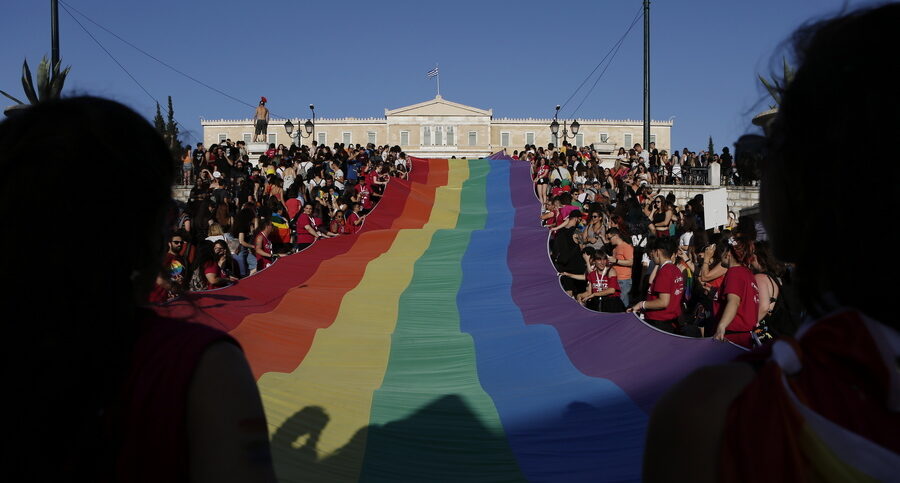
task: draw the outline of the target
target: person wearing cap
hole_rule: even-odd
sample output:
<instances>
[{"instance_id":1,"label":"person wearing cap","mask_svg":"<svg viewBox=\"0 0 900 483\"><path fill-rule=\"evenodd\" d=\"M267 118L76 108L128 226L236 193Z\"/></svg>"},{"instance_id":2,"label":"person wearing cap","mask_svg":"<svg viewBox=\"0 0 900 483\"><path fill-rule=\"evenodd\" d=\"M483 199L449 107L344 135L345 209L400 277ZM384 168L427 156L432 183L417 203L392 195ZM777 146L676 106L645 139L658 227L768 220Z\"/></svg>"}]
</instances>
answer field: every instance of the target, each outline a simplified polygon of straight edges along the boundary
<instances>
[{"instance_id":1,"label":"person wearing cap","mask_svg":"<svg viewBox=\"0 0 900 483\"><path fill-rule=\"evenodd\" d=\"M266 105L267 100L265 97L261 97L258 107L256 108L254 117L255 121L255 132L254 139L258 142L265 142L267 135L267 127L269 119L269 111Z\"/></svg>"}]
</instances>

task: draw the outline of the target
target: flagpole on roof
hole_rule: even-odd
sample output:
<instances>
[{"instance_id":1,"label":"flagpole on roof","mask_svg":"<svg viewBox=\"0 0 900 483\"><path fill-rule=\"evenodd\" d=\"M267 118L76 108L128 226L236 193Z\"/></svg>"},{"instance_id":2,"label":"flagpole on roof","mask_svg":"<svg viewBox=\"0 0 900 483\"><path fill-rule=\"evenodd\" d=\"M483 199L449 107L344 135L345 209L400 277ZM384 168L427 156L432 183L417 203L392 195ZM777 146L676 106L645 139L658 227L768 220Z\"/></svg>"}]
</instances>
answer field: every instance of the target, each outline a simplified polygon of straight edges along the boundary
<instances>
[{"instance_id":1,"label":"flagpole on roof","mask_svg":"<svg viewBox=\"0 0 900 483\"><path fill-rule=\"evenodd\" d=\"M434 69L430 70L426 73L426 78L429 79L433 78L437 78L437 97L440 97L440 91L439 68L437 62Z\"/></svg>"}]
</instances>

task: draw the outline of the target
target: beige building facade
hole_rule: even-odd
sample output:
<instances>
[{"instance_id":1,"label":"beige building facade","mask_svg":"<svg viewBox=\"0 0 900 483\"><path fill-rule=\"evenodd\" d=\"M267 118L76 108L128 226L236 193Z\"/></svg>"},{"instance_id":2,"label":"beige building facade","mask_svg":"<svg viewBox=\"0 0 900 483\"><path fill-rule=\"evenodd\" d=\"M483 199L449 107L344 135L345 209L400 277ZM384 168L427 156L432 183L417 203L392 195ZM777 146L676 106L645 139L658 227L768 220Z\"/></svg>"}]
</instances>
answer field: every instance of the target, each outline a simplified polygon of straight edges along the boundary
<instances>
[{"instance_id":1,"label":"beige building facade","mask_svg":"<svg viewBox=\"0 0 900 483\"><path fill-rule=\"evenodd\" d=\"M504 149L510 154L528 144L544 146L550 143L559 144L562 132L555 139L549 128L552 119L525 118L494 118L492 109L486 110L449 101L438 95L433 99L413 105L386 110L383 118L364 118L316 119L314 135L299 140L309 146L314 139L320 144L332 145L336 143L353 144L398 145L409 155L426 158L482 157ZM642 120L577 119L580 125L579 133L573 139L569 129L569 142L579 146L591 144L598 152L614 156L619 147L631 148L637 142L644 146ZM234 141L243 140L249 144L253 141L253 123L251 119L229 120L205 120L201 121L204 135L204 142L207 146L229 139ZM651 140L658 149L670 150L672 121L651 121ZM271 119L268 128L268 143L289 145L298 140L289 136L284 128L285 119ZM291 119L296 131L301 130L306 119Z\"/></svg>"}]
</instances>

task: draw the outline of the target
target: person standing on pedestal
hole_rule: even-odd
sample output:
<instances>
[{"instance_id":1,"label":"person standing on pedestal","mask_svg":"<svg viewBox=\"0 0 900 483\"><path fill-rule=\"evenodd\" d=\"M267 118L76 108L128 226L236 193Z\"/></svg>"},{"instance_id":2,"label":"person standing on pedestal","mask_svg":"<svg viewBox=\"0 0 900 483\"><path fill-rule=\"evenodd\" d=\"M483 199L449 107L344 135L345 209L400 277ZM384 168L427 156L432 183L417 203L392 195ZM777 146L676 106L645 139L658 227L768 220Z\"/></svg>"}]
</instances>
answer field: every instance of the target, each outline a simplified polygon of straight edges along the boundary
<instances>
[{"instance_id":1,"label":"person standing on pedestal","mask_svg":"<svg viewBox=\"0 0 900 483\"><path fill-rule=\"evenodd\" d=\"M267 127L269 119L269 111L266 105L267 100L265 97L261 97L260 103L256 109L254 117L255 121L255 130L254 139L258 142L265 142L267 135ZM259 139L261 135L263 139Z\"/></svg>"}]
</instances>

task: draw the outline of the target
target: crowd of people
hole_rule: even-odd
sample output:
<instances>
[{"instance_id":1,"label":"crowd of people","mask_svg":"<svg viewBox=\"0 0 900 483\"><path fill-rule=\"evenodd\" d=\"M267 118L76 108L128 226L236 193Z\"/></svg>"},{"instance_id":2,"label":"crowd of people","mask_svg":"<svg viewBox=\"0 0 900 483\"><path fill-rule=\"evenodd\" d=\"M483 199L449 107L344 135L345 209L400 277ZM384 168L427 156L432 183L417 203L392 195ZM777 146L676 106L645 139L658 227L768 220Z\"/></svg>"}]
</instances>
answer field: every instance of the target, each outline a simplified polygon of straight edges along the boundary
<instances>
[{"instance_id":1,"label":"crowd of people","mask_svg":"<svg viewBox=\"0 0 900 483\"><path fill-rule=\"evenodd\" d=\"M900 5L895 3L842 12L839 16L803 26L792 37L798 66L792 81L782 84L778 113L766 130L760 209L769 242L756 240L751 225L739 220L722 230L704 231L702 198L680 205L652 190L652 173L641 162L604 178L574 148L526 149L518 156L534 163L535 183L552 235L551 252L571 296L599 310L640 312L661 331L690 331L746 344L750 327L777 315L795 289L809 315L797 335L764 346L728 364L701 368L682 380L656 402L648 423L642 478L647 481L896 481L900 443L900 404L897 397L900 330L892 305L893 285L875 282L887 269L869 237L853 233L883 224L884 208L894 200L892 191L874 188L869 176L848 176L844 157L821 156L810 140L866 139L874 125L894 133L900 101L892 75L865 75L896 52L893 28L900 20ZM188 283L191 266L241 247L254 250L245 267L206 280L214 285L249 273L251 257L257 270L280 252L272 237L294 221L291 212L307 215L296 222L312 239L343 234L340 210L364 214L391 175L404 176L402 154L375 147L317 147L311 152L272 148L257 170L249 166L239 144L191 153L188 181L198 184L189 206L177 213L171 205L172 181L179 177L163 138L142 116L117 102L91 97L42 100L0 122L1 216L11 221L23 210L53 214L54 233L72 234L63 245L51 236L2 236L6 273L16 281L1 294L7 340L3 377L11 391L5 428L10 445L1 455L7 474L51 481L275 481L265 415L253 373L235 338L215 328L162 316L145 304L154 286ZM60 202L58 195L97 185L97 170L75 168L95 164L100 159L115 166L123 182L74 191L73 202ZM85 233L86 211L99 206L113 228L92 236ZM36 196L33 159L39 150L41 163L56 175L43 177ZM833 259L846 260L849 253L853 277L839 276ZM37 290L59 274L70 275L55 291ZM169 274L159 278L161 260L168 249ZM824 193L842 202L816 207ZM701 307L713 316L684 318ZM86 269L87 253L97 266ZM62 434L77 444L60 444Z\"/></svg>"},{"instance_id":2,"label":"crowd of people","mask_svg":"<svg viewBox=\"0 0 900 483\"><path fill-rule=\"evenodd\" d=\"M569 150L564 153L559 153L551 147L528 146L521 151L514 151L513 158L527 160L537 165L536 172L543 173L537 179L544 183L550 183L552 188L556 179L572 181L576 183L598 182L602 185L608 182L614 186L614 181L628 172L636 183L659 184L708 184L708 168L714 164L719 165L722 185L746 184L753 181L747 177L742 178L737 168L736 160L728 147L724 147L721 154L706 151L694 152L685 147L681 151L675 150L670 154L667 150L656 150L655 143L651 142L646 150L638 143L630 149L621 146L615 156L615 165L611 168L602 167L602 156L590 146L574 147L564 143ZM569 167L569 174L555 170L560 162ZM547 201L543 193L538 192L542 202ZM551 153L564 156L553 160Z\"/></svg>"},{"instance_id":3,"label":"crowd of people","mask_svg":"<svg viewBox=\"0 0 900 483\"><path fill-rule=\"evenodd\" d=\"M612 168L604 168L599 154L590 147L563 146L527 146L513 154L514 159L531 163L535 193L544 206L541 219L551 232L550 251L566 293L591 310L606 312L636 312L654 327L670 333L726 339L748 347L776 335L793 333L799 316L781 292L791 273L770 255L765 241L757 242L752 222L740 224L733 212L722 230L704 230L702 195L677 206L674 193L663 194L654 185L681 182L681 166L697 166L720 162L735 176L734 159L725 147L722 154L660 151L651 143L648 150L636 143L630 150L620 149ZM225 139L221 145L186 147L182 163L182 182L193 185L188 203L180 208L168 240L168 248L151 302L162 303L185 292L221 288L267 267L279 257L300 251L319 239L356 233L392 178L407 178L410 165L398 146L295 146L273 145L252 165L244 142Z\"/></svg>"},{"instance_id":4,"label":"crowd of people","mask_svg":"<svg viewBox=\"0 0 900 483\"><path fill-rule=\"evenodd\" d=\"M226 139L223 143L204 148L202 143L184 149L181 182L192 186L188 203L180 207L174 220L162 269L151 297L153 303L166 302L187 291L199 291L223 287L266 268L279 257L300 251L319 239L353 234L361 228L367 215L378 202L391 178L407 178L410 167L406 155L398 147L366 145L304 146L271 145L255 164L251 163L245 144Z\"/></svg>"},{"instance_id":5,"label":"crowd of people","mask_svg":"<svg viewBox=\"0 0 900 483\"><path fill-rule=\"evenodd\" d=\"M730 213L725 226L704 230L704 207L702 194L679 206L673 192L664 195L654 184L672 182L671 157L652 146L645 151L639 143L626 153L623 148L613 168L602 168L597 154L587 147L580 148L565 143L558 148L551 145L546 149L528 145L513 157L531 163L535 193L544 205L540 220L550 230L550 255L559 273L561 286L566 293L589 309L604 312L634 312L659 330L682 335L727 340L746 347L760 345L764 340L794 333L802 315L797 304L791 304L790 270L771 255L767 241L758 240L753 220ZM733 163L733 157L724 149L722 155L711 155L708 159Z\"/></svg>"}]
</instances>

